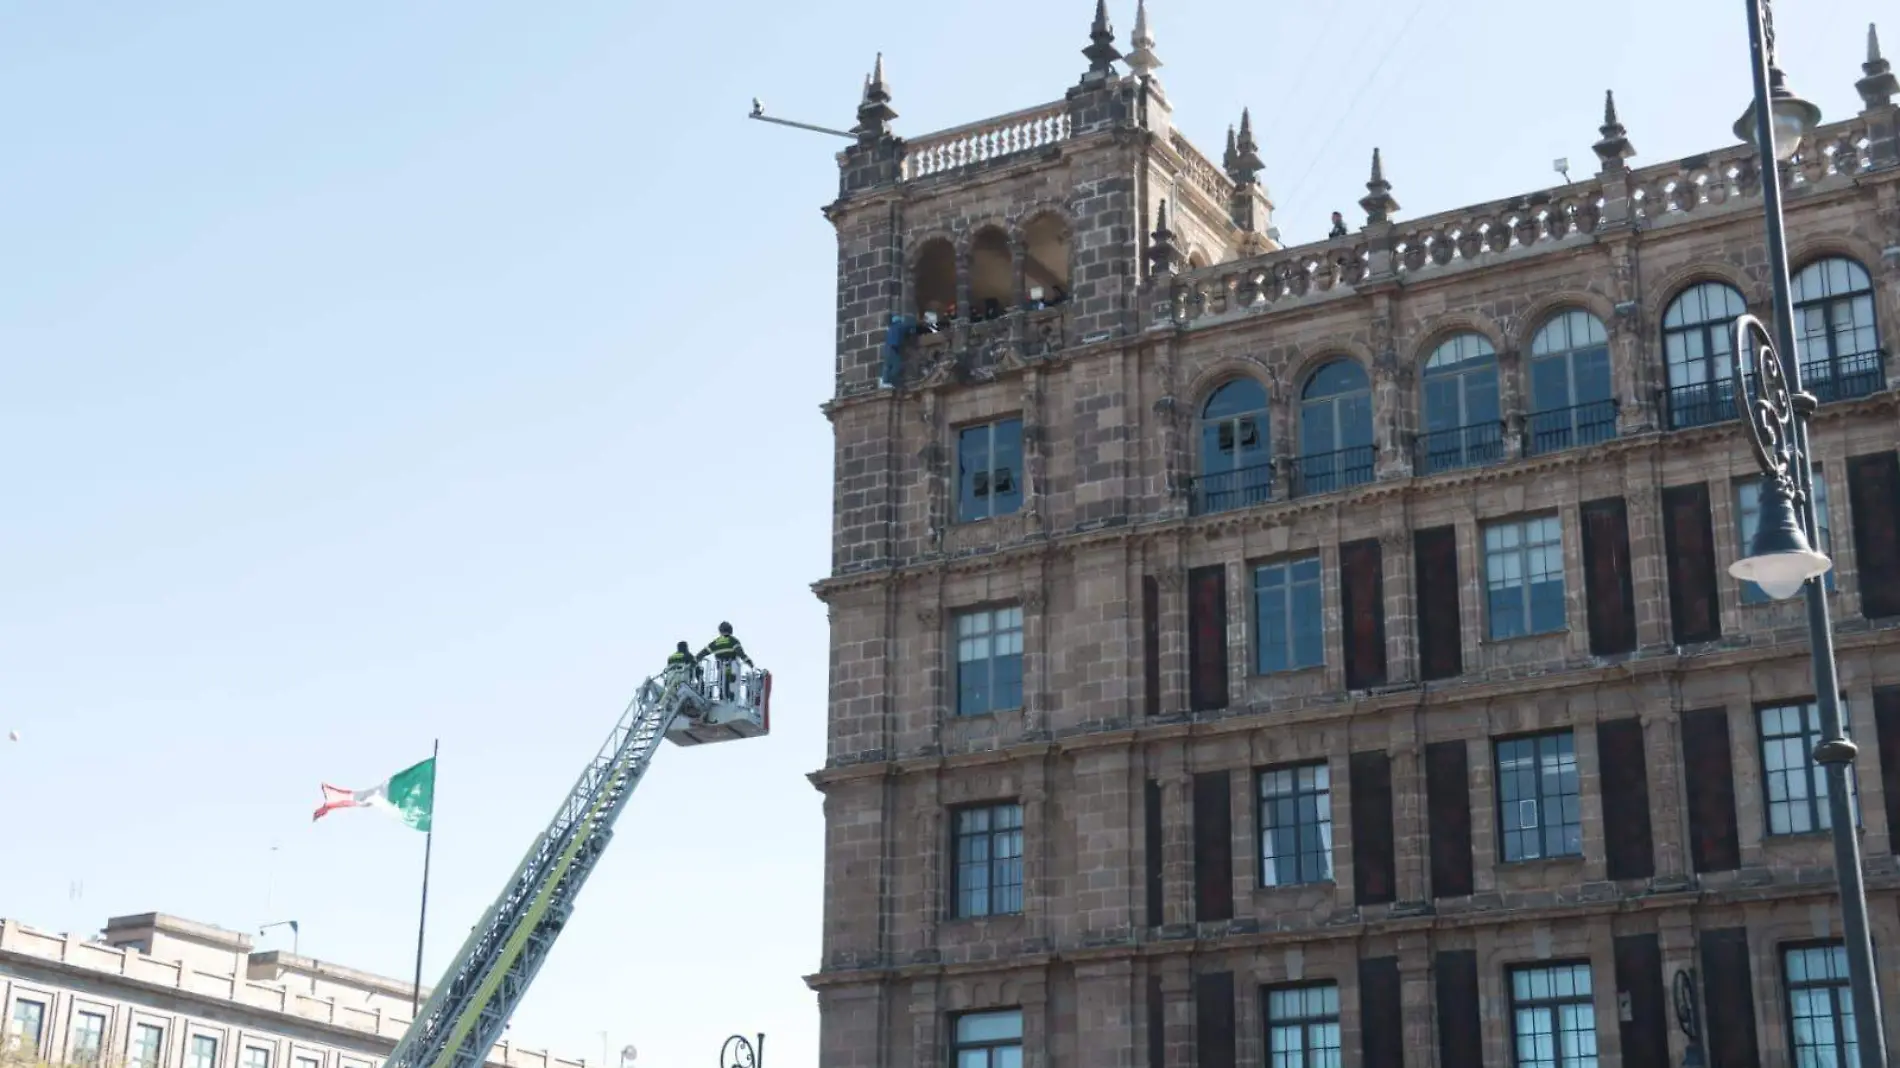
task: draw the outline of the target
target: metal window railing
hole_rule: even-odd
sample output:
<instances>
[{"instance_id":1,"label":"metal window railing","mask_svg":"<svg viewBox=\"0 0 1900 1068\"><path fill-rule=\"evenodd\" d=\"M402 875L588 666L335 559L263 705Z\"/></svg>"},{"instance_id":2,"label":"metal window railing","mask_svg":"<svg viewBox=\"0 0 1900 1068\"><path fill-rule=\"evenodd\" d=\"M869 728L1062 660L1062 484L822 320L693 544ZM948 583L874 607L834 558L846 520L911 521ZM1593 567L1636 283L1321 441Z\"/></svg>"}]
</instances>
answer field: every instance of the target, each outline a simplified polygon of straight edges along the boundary
<instances>
[{"instance_id":1,"label":"metal window railing","mask_svg":"<svg viewBox=\"0 0 1900 1068\"><path fill-rule=\"evenodd\" d=\"M1343 490L1373 481L1376 447L1368 444L1322 453L1301 455L1294 464L1293 496L1308 496Z\"/></svg>"},{"instance_id":2,"label":"metal window railing","mask_svg":"<svg viewBox=\"0 0 1900 1068\"><path fill-rule=\"evenodd\" d=\"M1613 398L1533 413L1529 417L1524 444L1525 455L1533 456L1593 445L1612 439L1617 435L1618 404Z\"/></svg>"},{"instance_id":3,"label":"metal window railing","mask_svg":"<svg viewBox=\"0 0 1900 1068\"><path fill-rule=\"evenodd\" d=\"M1206 515L1249 507L1268 502L1272 495L1272 476L1270 463L1226 471L1207 473L1194 477L1189 483L1191 514Z\"/></svg>"},{"instance_id":4,"label":"metal window railing","mask_svg":"<svg viewBox=\"0 0 1900 1068\"><path fill-rule=\"evenodd\" d=\"M1501 462L1504 455L1504 441L1503 424L1497 420L1450 429L1420 434L1416 441L1416 462L1419 472L1426 475Z\"/></svg>"},{"instance_id":5,"label":"metal window railing","mask_svg":"<svg viewBox=\"0 0 1900 1068\"><path fill-rule=\"evenodd\" d=\"M1877 350L1835 358L1803 362L1801 369L1803 388L1821 403L1849 400L1878 393L1885 388L1884 350Z\"/></svg>"}]
</instances>

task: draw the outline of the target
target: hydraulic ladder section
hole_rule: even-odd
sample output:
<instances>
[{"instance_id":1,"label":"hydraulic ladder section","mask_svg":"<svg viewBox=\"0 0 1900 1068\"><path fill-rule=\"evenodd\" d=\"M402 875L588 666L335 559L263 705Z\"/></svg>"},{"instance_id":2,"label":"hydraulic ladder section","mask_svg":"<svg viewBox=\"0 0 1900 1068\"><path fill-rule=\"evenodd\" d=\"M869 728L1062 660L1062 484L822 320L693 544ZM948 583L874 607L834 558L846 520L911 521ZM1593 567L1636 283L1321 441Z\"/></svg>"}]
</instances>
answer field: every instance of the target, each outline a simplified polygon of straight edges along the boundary
<instances>
[{"instance_id":1,"label":"hydraulic ladder section","mask_svg":"<svg viewBox=\"0 0 1900 1068\"><path fill-rule=\"evenodd\" d=\"M614 824L677 719L683 724L736 722L759 729L731 737L762 735L770 673L747 673L759 684L724 694L680 668L644 682L595 757L589 762L545 831L535 840L499 898L490 906L386 1062L388 1068L480 1068L541 967L573 907L576 896L608 845Z\"/></svg>"}]
</instances>

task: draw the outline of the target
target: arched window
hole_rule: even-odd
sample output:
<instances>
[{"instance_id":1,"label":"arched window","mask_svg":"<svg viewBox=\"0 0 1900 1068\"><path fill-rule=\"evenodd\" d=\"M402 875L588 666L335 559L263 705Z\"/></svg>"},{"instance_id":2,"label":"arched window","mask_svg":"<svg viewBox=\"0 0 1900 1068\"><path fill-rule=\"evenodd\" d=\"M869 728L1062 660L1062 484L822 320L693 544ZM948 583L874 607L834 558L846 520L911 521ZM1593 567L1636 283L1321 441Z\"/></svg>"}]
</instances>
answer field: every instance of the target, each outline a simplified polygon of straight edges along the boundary
<instances>
[{"instance_id":1,"label":"arched window","mask_svg":"<svg viewBox=\"0 0 1900 1068\"><path fill-rule=\"evenodd\" d=\"M1476 333L1463 333L1448 339L1436 347L1425 363L1422 378L1423 426L1422 447L1423 473L1432 473L1499 461L1503 456L1496 351L1485 337Z\"/></svg>"},{"instance_id":2,"label":"arched window","mask_svg":"<svg viewBox=\"0 0 1900 1068\"><path fill-rule=\"evenodd\" d=\"M1067 300L1070 280L1070 251L1068 230L1065 222L1060 216L1044 214L1031 221L1024 229L1025 262L1024 277L1026 306L1033 309L1058 305Z\"/></svg>"},{"instance_id":3,"label":"arched window","mask_svg":"<svg viewBox=\"0 0 1900 1068\"><path fill-rule=\"evenodd\" d=\"M1884 374L1870 276L1858 262L1842 257L1829 257L1806 266L1793 278L1792 293L1803 386L1822 403L1868 395L1884 388Z\"/></svg>"},{"instance_id":4,"label":"arched window","mask_svg":"<svg viewBox=\"0 0 1900 1068\"><path fill-rule=\"evenodd\" d=\"M1720 282L1701 282L1678 294L1667 307L1662 324L1668 386L1667 403L1670 428L1679 429L1719 422L1736 417L1730 368L1733 321L1746 311L1745 299L1736 288Z\"/></svg>"},{"instance_id":5,"label":"arched window","mask_svg":"<svg viewBox=\"0 0 1900 1068\"><path fill-rule=\"evenodd\" d=\"M1268 395L1262 384L1251 378L1237 378L1224 383L1211 394L1202 410L1200 420L1200 473L1195 485L1194 502L1198 513L1204 514L1251 506L1270 499Z\"/></svg>"},{"instance_id":6,"label":"arched window","mask_svg":"<svg viewBox=\"0 0 1900 1068\"><path fill-rule=\"evenodd\" d=\"M1299 481L1295 491L1302 496L1343 489L1370 481L1373 475L1374 453L1369 380L1363 368L1355 360L1340 358L1324 364L1309 377L1301 393Z\"/></svg>"},{"instance_id":7,"label":"arched window","mask_svg":"<svg viewBox=\"0 0 1900 1068\"><path fill-rule=\"evenodd\" d=\"M955 307L957 287L955 249L947 239L933 237L920 250L913 272L913 297L920 328L928 333L947 328Z\"/></svg>"},{"instance_id":8,"label":"arched window","mask_svg":"<svg viewBox=\"0 0 1900 1068\"><path fill-rule=\"evenodd\" d=\"M1014 264L1007 235L996 227L986 227L976 234L971 247L971 306L968 317L972 322L999 318L1014 306Z\"/></svg>"},{"instance_id":9,"label":"arched window","mask_svg":"<svg viewBox=\"0 0 1900 1068\"><path fill-rule=\"evenodd\" d=\"M1607 334L1602 323L1588 312L1572 309L1555 314L1536 332L1531 345L1529 372L1531 412L1526 454L1533 455L1599 443L1616 436L1616 415Z\"/></svg>"}]
</instances>

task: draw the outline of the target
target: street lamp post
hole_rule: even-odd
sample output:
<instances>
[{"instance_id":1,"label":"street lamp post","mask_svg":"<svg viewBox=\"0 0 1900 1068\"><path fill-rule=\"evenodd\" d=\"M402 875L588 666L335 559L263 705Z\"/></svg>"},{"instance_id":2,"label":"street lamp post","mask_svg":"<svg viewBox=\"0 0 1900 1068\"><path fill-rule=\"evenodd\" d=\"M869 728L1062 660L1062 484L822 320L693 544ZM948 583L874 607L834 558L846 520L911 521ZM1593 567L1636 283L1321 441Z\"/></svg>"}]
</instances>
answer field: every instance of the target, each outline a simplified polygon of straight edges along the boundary
<instances>
[{"instance_id":1,"label":"street lamp post","mask_svg":"<svg viewBox=\"0 0 1900 1068\"><path fill-rule=\"evenodd\" d=\"M1681 1068L1705 1068L1706 1060L1701 1044L1702 1032L1697 998L1695 969L1690 968L1679 968L1675 974L1673 984L1674 1004L1678 1026L1685 1036L1686 1046Z\"/></svg>"},{"instance_id":2,"label":"street lamp post","mask_svg":"<svg viewBox=\"0 0 1900 1068\"><path fill-rule=\"evenodd\" d=\"M1849 775L1857 750L1843 730L1831 624L1822 577L1832 563L1818 549L1807 422L1816 400L1803 391L1796 347L1778 163L1794 155L1803 136L1820 122L1818 109L1791 93L1774 61L1774 35L1767 0L1747 0L1754 94L1750 109L1737 124L1737 134L1757 145L1765 214L1768 263L1773 289L1774 335L1755 316L1744 316L1736 322L1731 364L1735 402L1747 427L1763 477L1757 530L1748 556L1730 567L1732 575L1758 584L1770 596L1783 600L1801 589L1806 595L1813 675L1822 737L1812 757L1825 771L1859 1057L1862 1068L1888 1068L1858 840L1849 795ZM1757 397L1748 397L1746 363L1755 352Z\"/></svg>"},{"instance_id":3,"label":"street lamp post","mask_svg":"<svg viewBox=\"0 0 1900 1068\"><path fill-rule=\"evenodd\" d=\"M736 1034L729 1037L722 1046L720 1054L719 1068L763 1068L763 1058L764 1034L759 1032L754 1040Z\"/></svg>"}]
</instances>

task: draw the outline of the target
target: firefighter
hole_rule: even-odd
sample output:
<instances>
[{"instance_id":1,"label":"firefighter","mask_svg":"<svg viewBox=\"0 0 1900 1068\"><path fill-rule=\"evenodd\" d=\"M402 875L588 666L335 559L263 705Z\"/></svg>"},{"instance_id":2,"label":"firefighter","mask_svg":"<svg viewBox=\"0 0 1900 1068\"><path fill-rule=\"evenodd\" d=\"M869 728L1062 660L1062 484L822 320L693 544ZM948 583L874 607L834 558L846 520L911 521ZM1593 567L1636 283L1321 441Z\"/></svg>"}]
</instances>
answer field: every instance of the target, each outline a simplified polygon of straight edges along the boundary
<instances>
[{"instance_id":1,"label":"firefighter","mask_svg":"<svg viewBox=\"0 0 1900 1068\"><path fill-rule=\"evenodd\" d=\"M668 670L677 667L685 668L685 675L688 680L696 681L698 673L698 661L691 653L689 644L682 640L677 642L676 651L669 655L666 664Z\"/></svg>"},{"instance_id":2,"label":"firefighter","mask_svg":"<svg viewBox=\"0 0 1900 1068\"><path fill-rule=\"evenodd\" d=\"M733 700L736 677L735 661L743 661L748 668L754 666L741 643L733 634L733 628L729 622L720 622L718 629L719 633L698 656L702 659L710 654L717 663L721 700Z\"/></svg>"}]
</instances>

